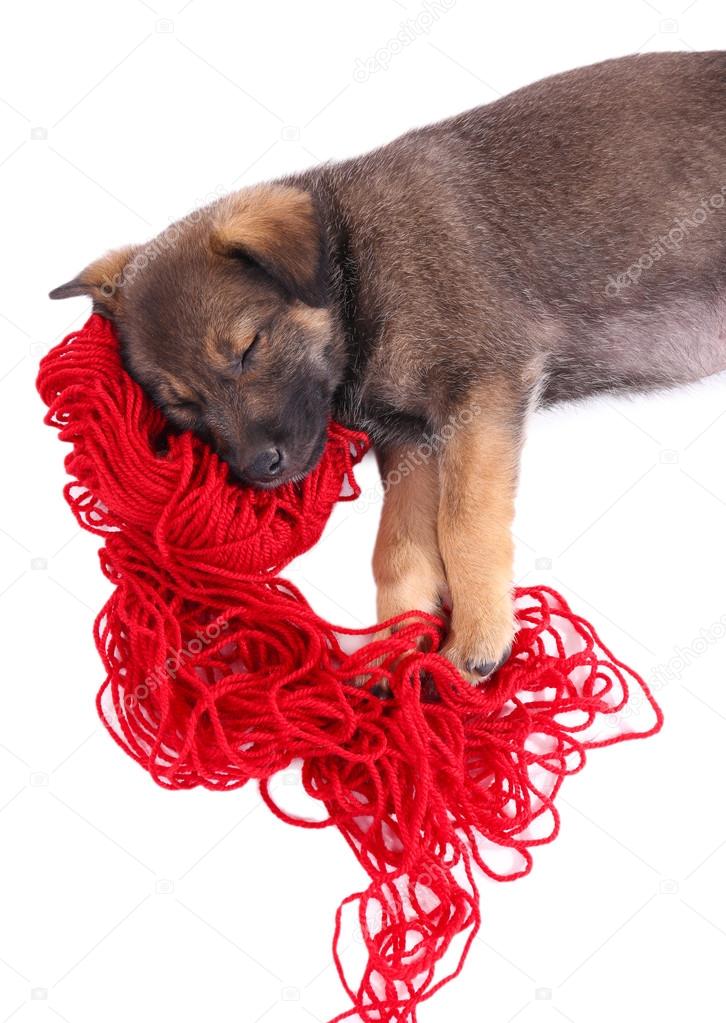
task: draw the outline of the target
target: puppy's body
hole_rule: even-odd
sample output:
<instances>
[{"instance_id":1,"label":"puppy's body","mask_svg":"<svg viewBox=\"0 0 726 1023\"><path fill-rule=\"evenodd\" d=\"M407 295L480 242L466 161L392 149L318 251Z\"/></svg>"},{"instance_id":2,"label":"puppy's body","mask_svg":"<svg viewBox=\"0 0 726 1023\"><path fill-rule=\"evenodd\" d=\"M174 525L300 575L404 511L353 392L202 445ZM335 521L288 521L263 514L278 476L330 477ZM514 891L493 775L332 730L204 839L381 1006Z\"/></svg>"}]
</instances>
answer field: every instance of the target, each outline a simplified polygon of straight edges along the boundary
<instances>
[{"instance_id":1,"label":"puppy's body","mask_svg":"<svg viewBox=\"0 0 726 1023\"><path fill-rule=\"evenodd\" d=\"M581 397L606 389L663 386L694 379L726 367L723 323L726 297L726 216L713 209L701 225L693 219L703 201L726 191L726 54L647 55L609 62L551 78L445 122L413 132L369 155L289 179L314 193L335 237L342 239L340 262L352 265L348 328L358 360L352 381L340 398L342 407L383 443L431 425L432 418L443 418L481 380L520 373L533 356L542 355L544 402ZM625 282L617 295L611 285L642 257L673 243L668 236L685 217L688 235L642 270L638 283Z\"/></svg>"},{"instance_id":2,"label":"puppy's body","mask_svg":"<svg viewBox=\"0 0 726 1023\"><path fill-rule=\"evenodd\" d=\"M238 470L264 485L306 471L319 452L322 425L329 412L372 435L388 487L374 563L382 618L416 607L432 611L446 589L453 607L447 651L454 662L475 676L488 673L506 651L512 634L510 526L524 420L534 403L584 397L602 390L668 386L726 369L726 54L652 54L613 61L546 80L484 107L409 134L366 156L310 170L260 190L247 190L205 209L193 224L182 222L179 243L132 277L126 272L137 249L92 265L58 295L86 292L117 322L131 369L180 424L205 431ZM225 353L251 350L257 348L245 372L230 372ZM305 443L283 429L292 408ZM421 459L419 444L433 435L435 453ZM102 281L115 281L104 296Z\"/></svg>"}]
</instances>

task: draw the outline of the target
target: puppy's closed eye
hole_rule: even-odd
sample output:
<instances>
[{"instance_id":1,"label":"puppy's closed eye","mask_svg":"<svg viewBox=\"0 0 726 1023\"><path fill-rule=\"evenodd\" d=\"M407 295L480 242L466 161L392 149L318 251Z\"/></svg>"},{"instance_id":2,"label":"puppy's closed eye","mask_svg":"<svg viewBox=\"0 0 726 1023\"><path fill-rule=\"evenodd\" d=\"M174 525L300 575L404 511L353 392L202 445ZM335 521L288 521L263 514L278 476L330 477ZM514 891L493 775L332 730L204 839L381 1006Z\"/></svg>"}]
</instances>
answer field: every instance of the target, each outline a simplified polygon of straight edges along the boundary
<instances>
[{"instance_id":1,"label":"puppy's closed eye","mask_svg":"<svg viewBox=\"0 0 726 1023\"><path fill-rule=\"evenodd\" d=\"M239 372L248 368L255 352L258 348L263 336L263 331L257 331L251 341L245 349L237 358L235 362L235 370Z\"/></svg>"}]
</instances>

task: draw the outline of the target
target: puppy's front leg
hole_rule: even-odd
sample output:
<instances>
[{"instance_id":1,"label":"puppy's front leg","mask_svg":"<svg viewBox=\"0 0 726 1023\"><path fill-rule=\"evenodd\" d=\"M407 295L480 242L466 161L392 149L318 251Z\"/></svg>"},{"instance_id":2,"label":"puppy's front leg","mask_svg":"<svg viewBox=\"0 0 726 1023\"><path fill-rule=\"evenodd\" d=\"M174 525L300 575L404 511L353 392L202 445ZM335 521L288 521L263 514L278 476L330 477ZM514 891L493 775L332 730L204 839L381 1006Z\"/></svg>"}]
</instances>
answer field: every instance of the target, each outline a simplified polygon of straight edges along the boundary
<instances>
[{"instance_id":1,"label":"puppy's front leg","mask_svg":"<svg viewBox=\"0 0 726 1023\"><path fill-rule=\"evenodd\" d=\"M509 653L515 625L512 599L513 543L511 532L523 422L527 402L509 394L507 385L499 383L480 390L451 419L451 435L440 452L440 499L438 521L438 536L452 603L450 634L443 652L473 682L482 681Z\"/></svg>"},{"instance_id":2,"label":"puppy's front leg","mask_svg":"<svg viewBox=\"0 0 726 1023\"><path fill-rule=\"evenodd\" d=\"M373 558L373 568L377 589L377 609L379 622L414 609L436 614L444 581L444 573L437 540L438 494L439 489L436 453L416 447L397 446L377 453L384 490L384 503Z\"/></svg>"}]
</instances>

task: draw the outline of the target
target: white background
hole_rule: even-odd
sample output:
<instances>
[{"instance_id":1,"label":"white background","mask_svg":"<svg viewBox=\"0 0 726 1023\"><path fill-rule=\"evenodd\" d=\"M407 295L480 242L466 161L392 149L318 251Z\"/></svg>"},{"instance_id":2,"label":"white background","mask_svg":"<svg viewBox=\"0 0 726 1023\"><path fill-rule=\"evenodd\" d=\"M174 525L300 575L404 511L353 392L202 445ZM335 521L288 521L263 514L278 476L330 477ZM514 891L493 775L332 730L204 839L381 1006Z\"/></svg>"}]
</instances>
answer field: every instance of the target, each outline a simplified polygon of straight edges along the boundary
<instances>
[{"instance_id":1,"label":"white background","mask_svg":"<svg viewBox=\"0 0 726 1023\"><path fill-rule=\"evenodd\" d=\"M549 73L632 51L724 47L726 21L721 0L613 0L585 3L459 0L404 49L389 45L406 18L422 26L419 0L229 3L189 0L185 3L4 2L0 43L0 201L2 205L0 400L3 464L0 479L0 623L3 638L0 701L0 1020L87 1023L151 1020L290 1023L324 1019L347 1006L329 957L333 910L365 878L337 834L299 832L270 817L253 789L224 794L162 792L99 731L93 700L102 673L90 638L93 617L107 595L91 536L80 534L62 500L61 446L46 427L33 385L39 356L88 314L85 301L51 305L44 295L109 246L147 238L214 193L370 148L412 127L478 104ZM668 721L661 737L592 754L586 770L564 785L560 839L538 852L532 876L509 886L481 880L484 925L463 975L421 1010L421 1021L480 1020L490 1023L597 1023L619 1019L722 1020L726 917L726 824L723 753L726 746L724 542L726 391L722 377L670 395L604 401L535 417L526 451L517 520L517 579L552 583L597 624L607 642L655 685ZM370 623L374 613L368 564L379 504L339 508L322 543L293 572L318 610L343 624ZM375 54L389 66L357 82L354 69Z\"/></svg>"}]
</instances>

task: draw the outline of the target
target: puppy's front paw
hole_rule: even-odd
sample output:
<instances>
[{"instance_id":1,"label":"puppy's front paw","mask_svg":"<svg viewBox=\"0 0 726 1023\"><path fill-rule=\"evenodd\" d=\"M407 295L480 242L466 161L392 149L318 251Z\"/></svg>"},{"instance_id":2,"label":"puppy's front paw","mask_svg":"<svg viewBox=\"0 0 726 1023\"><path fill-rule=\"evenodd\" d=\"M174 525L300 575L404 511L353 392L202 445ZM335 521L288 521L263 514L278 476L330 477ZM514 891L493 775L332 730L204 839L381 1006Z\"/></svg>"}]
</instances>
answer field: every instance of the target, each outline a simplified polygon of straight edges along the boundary
<instances>
[{"instance_id":1,"label":"puppy's front paw","mask_svg":"<svg viewBox=\"0 0 726 1023\"><path fill-rule=\"evenodd\" d=\"M454 606L450 632L442 652L471 684L478 685L490 677L509 656L515 631L515 617L511 600L507 599L482 610L479 615L467 617L464 622Z\"/></svg>"},{"instance_id":2,"label":"puppy's front paw","mask_svg":"<svg viewBox=\"0 0 726 1023\"><path fill-rule=\"evenodd\" d=\"M444 583L433 570L413 573L394 580L388 580L379 583L377 591L377 603L378 621L383 622L401 615L406 616L401 624L380 628L375 634L375 641L384 640L394 634L403 626L415 621L417 617L416 612L421 611L428 614L437 614L440 610L440 593ZM377 694L383 697L392 695L387 679L382 679L375 684L374 689ZM370 681L370 673L355 676L352 681L358 687L365 685ZM370 667L374 669L380 667L386 660L384 655L372 661ZM426 640L420 637L416 641L416 647L422 650L426 645Z\"/></svg>"}]
</instances>

